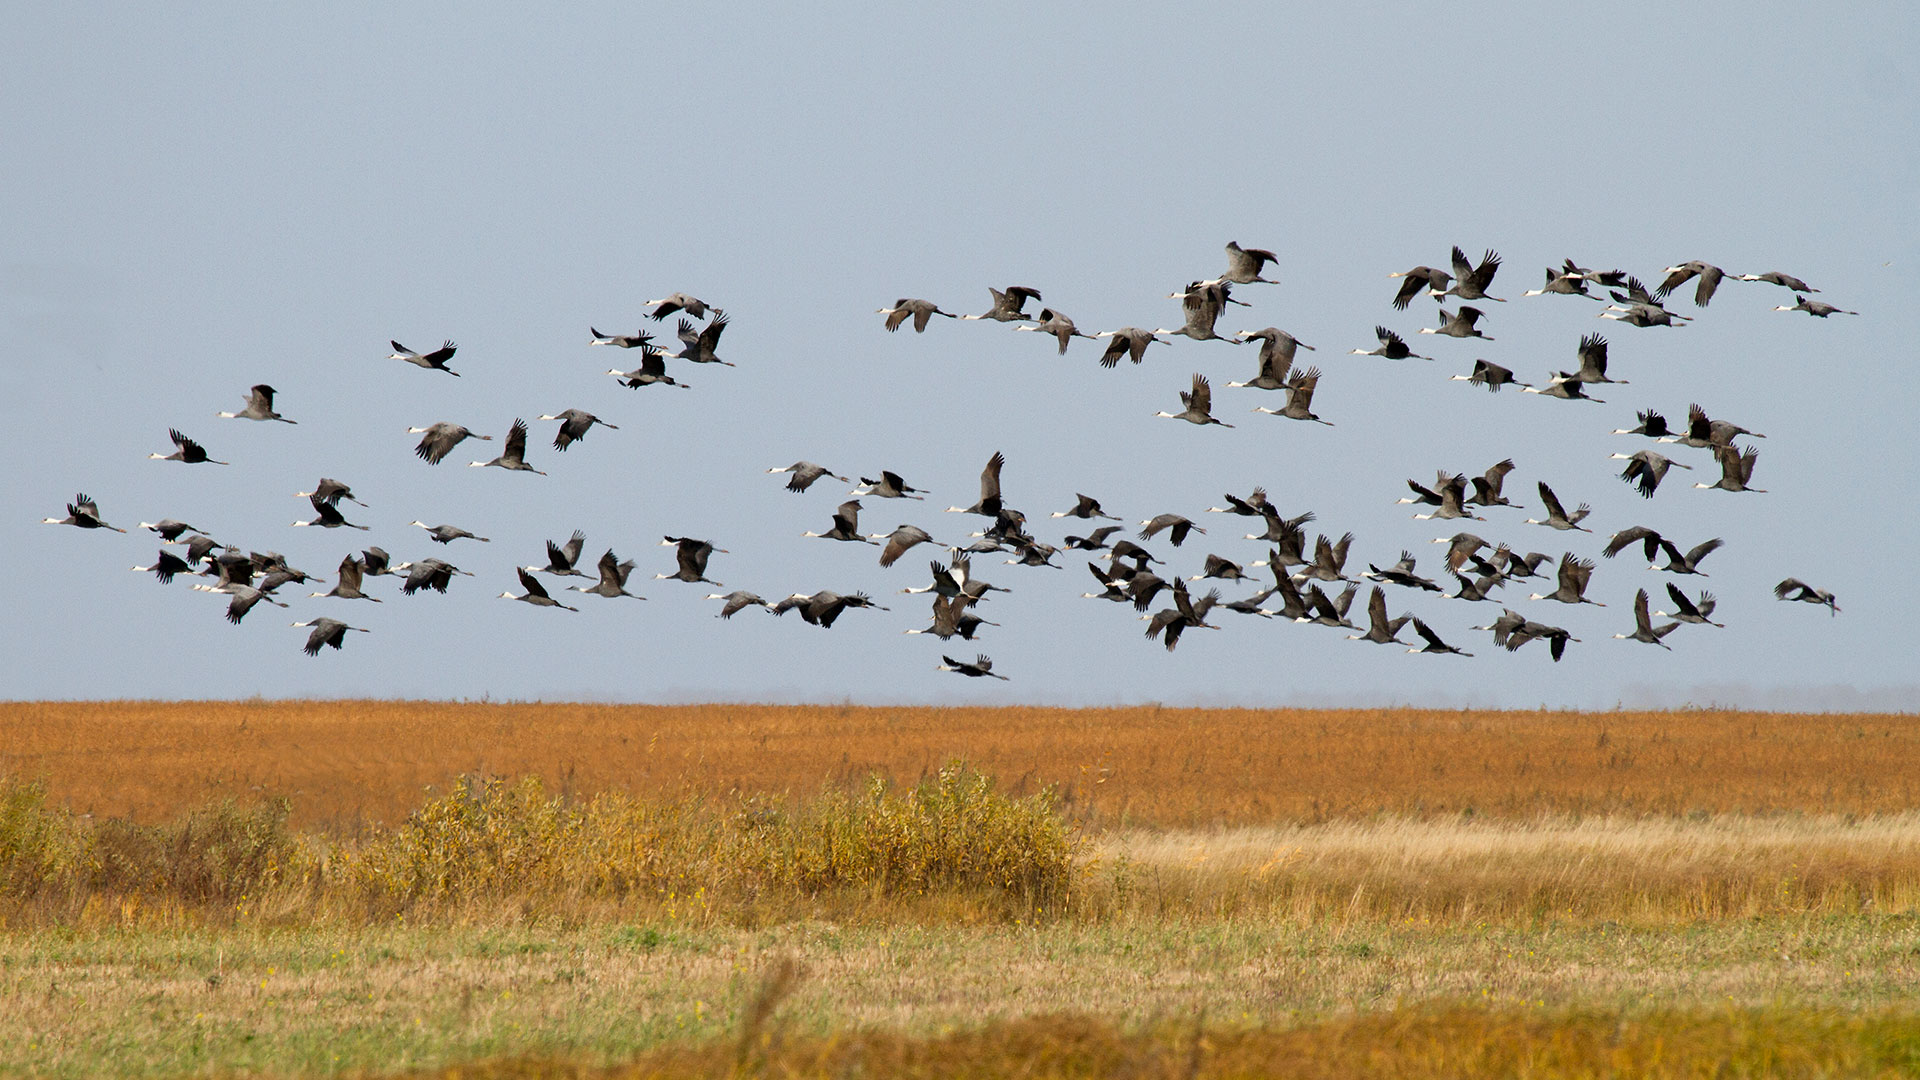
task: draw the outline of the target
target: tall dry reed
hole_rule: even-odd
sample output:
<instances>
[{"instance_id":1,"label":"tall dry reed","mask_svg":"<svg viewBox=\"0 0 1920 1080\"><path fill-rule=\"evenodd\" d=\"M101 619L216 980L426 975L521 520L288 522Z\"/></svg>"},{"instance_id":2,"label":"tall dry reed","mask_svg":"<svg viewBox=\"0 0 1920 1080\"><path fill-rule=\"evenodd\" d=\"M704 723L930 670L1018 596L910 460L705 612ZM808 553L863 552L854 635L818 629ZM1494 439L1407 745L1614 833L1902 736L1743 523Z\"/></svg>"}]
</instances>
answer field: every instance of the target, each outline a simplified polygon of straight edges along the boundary
<instances>
[{"instance_id":1,"label":"tall dry reed","mask_svg":"<svg viewBox=\"0 0 1920 1080\"><path fill-rule=\"evenodd\" d=\"M1094 845L1089 875L1078 895L1079 909L1090 916L1193 917L1277 921L1307 926L1381 920L1451 923L1621 920L1635 923L1920 911L1920 812L1859 820L1830 816L1545 819L1524 823L1466 819L1400 819L1193 832L1131 831L1106 834Z\"/></svg>"}]
</instances>

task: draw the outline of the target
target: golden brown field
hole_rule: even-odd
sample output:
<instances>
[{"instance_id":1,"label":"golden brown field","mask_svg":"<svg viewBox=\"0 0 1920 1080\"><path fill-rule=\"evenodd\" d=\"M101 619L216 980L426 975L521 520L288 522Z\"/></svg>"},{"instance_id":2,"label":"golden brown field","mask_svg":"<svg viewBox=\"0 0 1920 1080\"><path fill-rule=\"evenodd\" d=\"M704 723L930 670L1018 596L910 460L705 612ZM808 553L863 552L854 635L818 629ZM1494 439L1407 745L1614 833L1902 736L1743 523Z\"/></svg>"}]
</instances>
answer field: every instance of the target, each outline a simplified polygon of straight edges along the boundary
<instances>
[{"instance_id":1,"label":"golden brown field","mask_svg":"<svg viewBox=\"0 0 1920 1080\"><path fill-rule=\"evenodd\" d=\"M696 706L664 707L338 702L0 704L0 1076L412 1075L1264 1075L1283 1060L1289 1075L1916 1075L1920 1064L1920 728L1910 716L1816 716L1698 710L1648 713Z\"/></svg>"},{"instance_id":2,"label":"golden brown field","mask_svg":"<svg viewBox=\"0 0 1920 1080\"><path fill-rule=\"evenodd\" d=\"M419 805L424 787L446 788L461 774L542 776L553 789L578 794L617 791L648 797L735 792L814 795L824 786L857 786L874 773L909 784L960 758L1016 795L1056 785L1067 816L1089 826L1213 827L1463 814L1522 820L1548 815L1666 815L1742 813L1883 814L1920 808L1920 722L1903 715L1809 715L1725 711L1573 712L1212 710L1145 707L1098 709L710 705L630 706L343 701L0 704L0 776L45 781L51 801L84 813L157 821L223 796L289 798L295 825L351 830L366 822L395 822Z\"/></svg>"},{"instance_id":3,"label":"golden brown field","mask_svg":"<svg viewBox=\"0 0 1920 1080\"><path fill-rule=\"evenodd\" d=\"M0 1076L440 1074L550 1076L1174 1074L1355 1076L1912 1075L1920 1062L1920 724L1900 715L1371 711L556 705L247 700L242 703L16 703L0 706Z\"/></svg>"}]
</instances>

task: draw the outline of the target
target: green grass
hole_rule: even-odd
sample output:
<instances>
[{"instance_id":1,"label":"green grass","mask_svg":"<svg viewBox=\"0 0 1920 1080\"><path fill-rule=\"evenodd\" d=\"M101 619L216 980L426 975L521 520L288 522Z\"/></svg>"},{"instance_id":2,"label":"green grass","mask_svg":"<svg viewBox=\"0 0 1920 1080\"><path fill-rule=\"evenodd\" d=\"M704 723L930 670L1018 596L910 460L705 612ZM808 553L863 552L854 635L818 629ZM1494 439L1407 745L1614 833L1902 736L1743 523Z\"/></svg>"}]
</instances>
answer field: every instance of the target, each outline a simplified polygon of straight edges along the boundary
<instances>
[{"instance_id":1,"label":"green grass","mask_svg":"<svg viewBox=\"0 0 1920 1080\"><path fill-rule=\"evenodd\" d=\"M1464 1080L1511 1077L1545 1080L1622 1076L1655 1078L1912 1076L1920 1066L1920 1022L1901 1016L1858 1017L1789 1009L1662 1013L1633 1017L1579 1010L1542 1012L1443 1007L1390 1015L1359 1015L1285 1027L1220 1024L1198 1017L1125 1028L1103 1020L1070 1014L1035 1017L937 1037L916 1038L878 1031L817 1040L783 1040L780 1033L648 1054L627 1065L586 1071L521 1059L440 1072L448 1080L537 1076L625 1078L738 1076L939 1078L1027 1076L1108 1078L1285 1077L1289 1080L1376 1077Z\"/></svg>"},{"instance_id":2,"label":"green grass","mask_svg":"<svg viewBox=\"0 0 1920 1080\"><path fill-rule=\"evenodd\" d=\"M1485 1018L1609 1017L1621 1022L1680 1017L1711 1026L1717 1017L1758 1017L1780 1031L1826 1031L1835 1044L1805 1049L1835 1054L1852 1036L1821 1017L1879 1016L1909 1039L1920 1014L1920 919L1871 916L1753 920L1684 926L1472 927L1359 921L1340 929L1181 921L964 927L794 925L766 930L619 924L562 929L398 925L356 930L45 931L0 935L0 1075L169 1076L213 1072L313 1075L434 1069L513 1056L600 1066L692 1048L734 1046L771 972L790 962L798 977L757 1028L820 1049L864 1032L921 1041L1070 1013L1131 1039L1173 1019L1199 1016L1219 1031L1281 1031L1366 1017L1408 1019L1461 1010Z\"/></svg>"}]
</instances>

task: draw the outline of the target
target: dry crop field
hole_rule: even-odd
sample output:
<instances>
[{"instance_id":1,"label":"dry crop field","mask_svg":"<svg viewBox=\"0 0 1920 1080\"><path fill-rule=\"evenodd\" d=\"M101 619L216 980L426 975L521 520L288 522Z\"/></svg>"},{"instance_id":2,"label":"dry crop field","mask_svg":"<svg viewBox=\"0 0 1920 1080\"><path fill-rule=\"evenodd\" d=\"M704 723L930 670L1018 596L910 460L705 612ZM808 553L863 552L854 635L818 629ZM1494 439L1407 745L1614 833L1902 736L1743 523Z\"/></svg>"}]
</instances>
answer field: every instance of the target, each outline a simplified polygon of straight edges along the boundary
<instances>
[{"instance_id":1,"label":"dry crop field","mask_svg":"<svg viewBox=\"0 0 1920 1080\"><path fill-rule=\"evenodd\" d=\"M1689 711L1658 713L540 705L340 702L0 704L0 1075L980 1076L984 1075L1891 1076L1920 1071L1920 728L1912 717Z\"/></svg>"},{"instance_id":2,"label":"dry crop field","mask_svg":"<svg viewBox=\"0 0 1920 1080\"><path fill-rule=\"evenodd\" d=\"M825 786L858 786L874 773L909 784L959 759L1018 794L1053 785L1069 818L1090 826L1219 827L1395 816L1684 815L1694 813L1812 813L1866 815L1920 809L1920 725L1903 715L1813 715L1706 710L1631 712L1173 709L1154 706L1096 709L717 705L631 706L345 701L0 703L0 776L45 780L52 798L81 812L154 821L222 796L291 799L294 824L343 827L402 818L431 786L443 789L460 775L541 776L555 789L587 794L613 790L649 796L731 792L812 795Z\"/></svg>"}]
</instances>

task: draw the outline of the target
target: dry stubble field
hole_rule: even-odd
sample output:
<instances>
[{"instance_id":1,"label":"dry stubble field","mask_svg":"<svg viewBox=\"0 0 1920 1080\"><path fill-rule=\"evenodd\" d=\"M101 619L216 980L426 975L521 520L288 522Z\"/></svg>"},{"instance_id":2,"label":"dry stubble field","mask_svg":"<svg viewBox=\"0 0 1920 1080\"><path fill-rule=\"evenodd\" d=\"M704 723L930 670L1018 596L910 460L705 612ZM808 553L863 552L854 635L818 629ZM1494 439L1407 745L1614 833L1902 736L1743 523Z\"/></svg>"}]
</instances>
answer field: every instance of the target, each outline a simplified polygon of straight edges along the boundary
<instances>
[{"instance_id":1,"label":"dry stubble field","mask_svg":"<svg viewBox=\"0 0 1920 1080\"><path fill-rule=\"evenodd\" d=\"M959 758L1018 793L1054 785L1070 818L1093 827L1201 828L1367 818L1379 814L1430 817L1469 813L1516 820L1545 815L1739 813L1879 814L1920 808L1920 725L1901 715L1816 715L1715 711L1570 713L1566 712L1220 710L1143 707L1100 709L538 705L344 701L0 704L0 775L47 780L52 796L85 813L155 820L221 796L290 798L295 823L337 828L400 818L419 804L422 791L465 774L544 777L552 787L589 794L613 789L648 796L739 791L810 795L825 785L859 784L874 773L908 784Z\"/></svg>"},{"instance_id":2,"label":"dry stubble field","mask_svg":"<svg viewBox=\"0 0 1920 1080\"><path fill-rule=\"evenodd\" d=\"M1371 1075L1904 1075L1920 1070L1920 735L1912 717L1695 712L1642 713L549 706L375 702L0 704L0 776L13 786L0 823L0 1072L81 1076L247 1071L279 1076L456 1068L470 1075L906 1074ZM1033 877L1003 850L1058 839L1072 852L1066 878ZM203 857L259 833L261 865ZM474 776L544 778L545 787L461 785ZM924 786L957 759L975 772ZM435 845L478 853L463 861L428 857ZM61 858L24 859L29 836ZM281 797L287 816L245 809Z\"/></svg>"}]
</instances>

